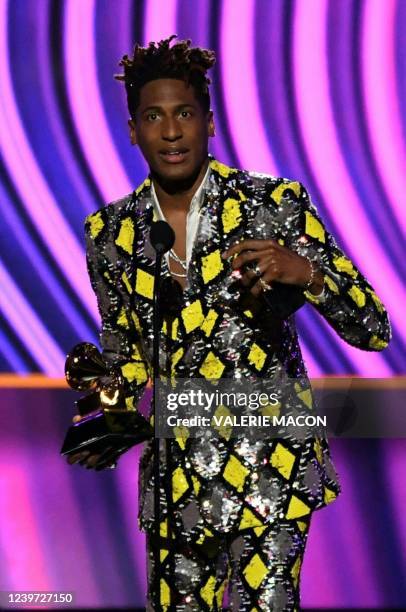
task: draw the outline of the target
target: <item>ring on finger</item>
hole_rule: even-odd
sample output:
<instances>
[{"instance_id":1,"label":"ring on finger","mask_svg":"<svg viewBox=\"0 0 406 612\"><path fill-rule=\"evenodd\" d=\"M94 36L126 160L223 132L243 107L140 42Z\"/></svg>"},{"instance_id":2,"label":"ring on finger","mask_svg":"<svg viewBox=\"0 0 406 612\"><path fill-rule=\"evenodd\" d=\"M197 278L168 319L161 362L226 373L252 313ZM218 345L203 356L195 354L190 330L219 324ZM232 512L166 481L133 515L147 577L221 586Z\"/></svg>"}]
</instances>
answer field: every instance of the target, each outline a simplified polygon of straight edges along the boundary
<instances>
[{"instance_id":1,"label":"ring on finger","mask_svg":"<svg viewBox=\"0 0 406 612\"><path fill-rule=\"evenodd\" d=\"M261 286L264 290L272 290L272 286L260 277L259 280L259 282Z\"/></svg>"},{"instance_id":2,"label":"ring on finger","mask_svg":"<svg viewBox=\"0 0 406 612\"><path fill-rule=\"evenodd\" d=\"M253 269L257 277L261 277L262 273L258 264L255 264L255 265Z\"/></svg>"}]
</instances>

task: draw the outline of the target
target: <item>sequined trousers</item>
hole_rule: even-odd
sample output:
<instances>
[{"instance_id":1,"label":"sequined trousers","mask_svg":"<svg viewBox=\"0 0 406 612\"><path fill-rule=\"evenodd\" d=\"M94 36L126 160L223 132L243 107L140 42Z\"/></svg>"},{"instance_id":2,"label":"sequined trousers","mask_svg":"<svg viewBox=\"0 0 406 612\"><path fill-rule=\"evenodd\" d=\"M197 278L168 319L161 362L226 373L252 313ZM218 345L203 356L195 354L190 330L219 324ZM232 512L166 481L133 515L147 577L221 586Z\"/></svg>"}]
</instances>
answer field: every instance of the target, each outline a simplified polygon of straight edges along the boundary
<instances>
[{"instance_id":1,"label":"sequined trousers","mask_svg":"<svg viewBox=\"0 0 406 612\"><path fill-rule=\"evenodd\" d=\"M284 520L276 521L265 527L237 530L216 538L202 549L185 541L180 537L167 538L160 550L161 564L159 569L161 606L165 612L180 611L212 611L229 610L243 612L267 611L280 612L291 612L300 610L300 574L312 513L302 521ZM154 594L153 590L154 566L152 539L147 533L147 574L148 580L147 611L154 610ZM226 588L228 592L228 607L222 607Z\"/></svg>"}]
</instances>

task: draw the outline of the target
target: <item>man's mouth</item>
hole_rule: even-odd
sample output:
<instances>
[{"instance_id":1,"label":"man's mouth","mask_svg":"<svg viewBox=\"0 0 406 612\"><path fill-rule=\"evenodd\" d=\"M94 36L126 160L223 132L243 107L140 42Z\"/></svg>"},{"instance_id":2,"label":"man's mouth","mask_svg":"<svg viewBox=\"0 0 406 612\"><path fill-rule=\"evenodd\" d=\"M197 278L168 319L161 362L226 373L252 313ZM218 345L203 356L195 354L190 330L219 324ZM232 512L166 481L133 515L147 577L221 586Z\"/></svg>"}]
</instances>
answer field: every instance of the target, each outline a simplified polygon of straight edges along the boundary
<instances>
[{"instance_id":1,"label":"man's mouth","mask_svg":"<svg viewBox=\"0 0 406 612\"><path fill-rule=\"evenodd\" d=\"M184 161L189 150L182 148L178 148L180 149L162 150L159 153L160 157L167 163L180 163Z\"/></svg>"}]
</instances>

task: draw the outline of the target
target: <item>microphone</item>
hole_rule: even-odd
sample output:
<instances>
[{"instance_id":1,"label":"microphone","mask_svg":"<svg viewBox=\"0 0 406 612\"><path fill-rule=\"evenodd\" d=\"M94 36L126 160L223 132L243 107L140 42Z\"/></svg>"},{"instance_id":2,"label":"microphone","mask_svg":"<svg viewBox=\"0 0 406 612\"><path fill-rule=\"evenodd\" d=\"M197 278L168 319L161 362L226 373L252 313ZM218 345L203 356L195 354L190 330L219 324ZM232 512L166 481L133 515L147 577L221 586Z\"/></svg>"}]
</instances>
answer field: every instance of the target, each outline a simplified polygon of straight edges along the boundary
<instances>
[{"instance_id":1,"label":"microphone","mask_svg":"<svg viewBox=\"0 0 406 612\"><path fill-rule=\"evenodd\" d=\"M167 222L162 220L151 223L150 240L151 244L158 255L162 255L168 251L173 247L175 240L175 234L172 228Z\"/></svg>"}]
</instances>

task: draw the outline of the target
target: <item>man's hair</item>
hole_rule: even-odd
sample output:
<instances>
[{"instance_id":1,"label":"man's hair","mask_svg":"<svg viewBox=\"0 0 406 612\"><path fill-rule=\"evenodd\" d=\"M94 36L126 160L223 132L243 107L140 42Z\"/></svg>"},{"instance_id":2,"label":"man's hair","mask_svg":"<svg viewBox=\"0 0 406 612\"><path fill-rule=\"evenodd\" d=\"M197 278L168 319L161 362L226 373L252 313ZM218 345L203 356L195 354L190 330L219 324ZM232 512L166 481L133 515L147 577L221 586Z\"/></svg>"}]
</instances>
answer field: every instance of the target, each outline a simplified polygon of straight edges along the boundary
<instances>
[{"instance_id":1,"label":"man's hair","mask_svg":"<svg viewBox=\"0 0 406 612\"><path fill-rule=\"evenodd\" d=\"M117 80L124 81L127 95L127 102L130 115L134 120L140 99L140 90L144 85L152 80L170 78L182 80L194 88L195 94L205 112L210 111L210 99L209 88L210 80L205 73L215 64L215 55L214 51L196 47L190 47L191 40L180 41L170 46L171 41L178 36L174 35L157 43L151 41L147 47L135 45L132 59L126 53L118 64L124 67L124 74L114 75Z\"/></svg>"}]
</instances>

